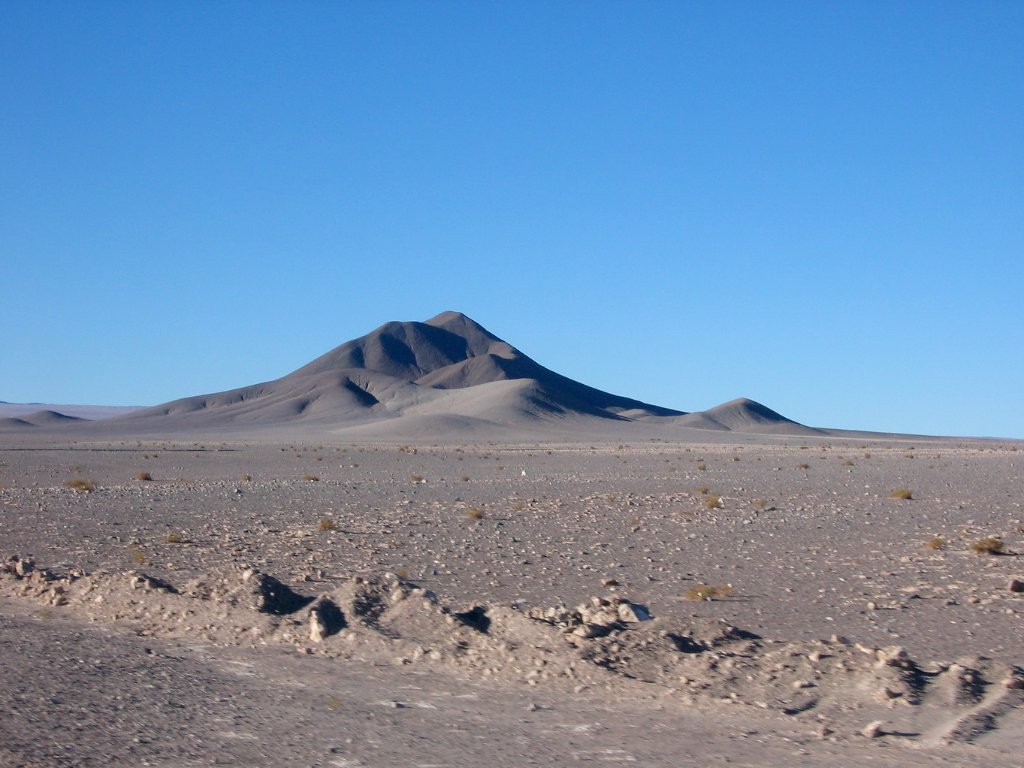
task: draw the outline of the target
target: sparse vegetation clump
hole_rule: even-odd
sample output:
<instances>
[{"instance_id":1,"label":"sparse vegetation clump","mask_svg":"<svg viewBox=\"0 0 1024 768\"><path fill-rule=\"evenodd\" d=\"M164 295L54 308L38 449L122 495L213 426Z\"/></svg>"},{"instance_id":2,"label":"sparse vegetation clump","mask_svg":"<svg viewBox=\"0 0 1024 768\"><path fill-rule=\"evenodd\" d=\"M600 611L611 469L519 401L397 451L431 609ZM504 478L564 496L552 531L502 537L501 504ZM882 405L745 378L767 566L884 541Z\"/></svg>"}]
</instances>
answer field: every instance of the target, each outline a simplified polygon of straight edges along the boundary
<instances>
[{"instance_id":1,"label":"sparse vegetation clump","mask_svg":"<svg viewBox=\"0 0 1024 768\"><path fill-rule=\"evenodd\" d=\"M329 532L337 530L337 525L334 519L324 517L317 524L317 530L320 532Z\"/></svg>"},{"instance_id":2,"label":"sparse vegetation clump","mask_svg":"<svg viewBox=\"0 0 1024 768\"><path fill-rule=\"evenodd\" d=\"M83 478L73 478L64 483L65 487L83 493L90 493L96 490L96 485L94 481Z\"/></svg>"},{"instance_id":3,"label":"sparse vegetation clump","mask_svg":"<svg viewBox=\"0 0 1024 768\"><path fill-rule=\"evenodd\" d=\"M141 482L150 482L154 480L151 473L147 471L141 471L136 474L135 479Z\"/></svg>"},{"instance_id":4,"label":"sparse vegetation clump","mask_svg":"<svg viewBox=\"0 0 1024 768\"><path fill-rule=\"evenodd\" d=\"M184 536L181 533L173 532L166 535L164 539L165 543L172 544L181 544L185 542Z\"/></svg>"},{"instance_id":5,"label":"sparse vegetation clump","mask_svg":"<svg viewBox=\"0 0 1024 768\"><path fill-rule=\"evenodd\" d=\"M466 511L466 515L470 520L477 521L481 520L485 518L485 512L480 508L476 507L472 507Z\"/></svg>"},{"instance_id":6,"label":"sparse vegetation clump","mask_svg":"<svg viewBox=\"0 0 1024 768\"><path fill-rule=\"evenodd\" d=\"M888 498L896 500L910 500L913 498L911 489L905 488L899 488L890 492Z\"/></svg>"},{"instance_id":7,"label":"sparse vegetation clump","mask_svg":"<svg viewBox=\"0 0 1024 768\"><path fill-rule=\"evenodd\" d=\"M710 509L719 509L723 507L723 500L720 496L714 495L707 495L704 499L703 503L705 508Z\"/></svg>"},{"instance_id":8,"label":"sparse vegetation clump","mask_svg":"<svg viewBox=\"0 0 1024 768\"><path fill-rule=\"evenodd\" d=\"M997 555L1003 553L1005 546L1004 542L998 538L993 536L989 536L974 542L971 546L971 551L976 554L982 554Z\"/></svg>"},{"instance_id":9,"label":"sparse vegetation clump","mask_svg":"<svg viewBox=\"0 0 1024 768\"><path fill-rule=\"evenodd\" d=\"M303 476L303 480L311 482L319 482L320 479L317 475L307 474Z\"/></svg>"},{"instance_id":10,"label":"sparse vegetation clump","mask_svg":"<svg viewBox=\"0 0 1024 768\"><path fill-rule=\"evenodd\" d=\"M940 551L945 549L947 545L944 539L938 536L934 536L926 541L924 544L924 548L934 551Z\"/></svg>"},{"instance_id":11,"label":"sparse vegetation clump","mask_svg":"<svg viewBox=\"0 0 1024 768\"><path fill-rule=\"evenodd\" d=\"M728 585L717 586L715 585L699 584L686 591L685 595L686 599L694 601L711 601L717 598L723 598L729 596L732 592L732 587Z\"/></svg>"}]
</instances>

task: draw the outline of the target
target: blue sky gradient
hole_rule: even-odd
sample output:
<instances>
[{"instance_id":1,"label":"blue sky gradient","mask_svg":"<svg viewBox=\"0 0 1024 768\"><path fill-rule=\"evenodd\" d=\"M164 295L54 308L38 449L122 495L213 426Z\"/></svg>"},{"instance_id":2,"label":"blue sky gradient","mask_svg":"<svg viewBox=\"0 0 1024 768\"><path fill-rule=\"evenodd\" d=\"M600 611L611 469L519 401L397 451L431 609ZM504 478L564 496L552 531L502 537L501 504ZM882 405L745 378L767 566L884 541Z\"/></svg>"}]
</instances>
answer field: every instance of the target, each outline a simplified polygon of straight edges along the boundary
<instances>
[{"instance_id":1,"label":"blue sky gradient","mask_svg":"<svg viewBox=\"0 0 1024 768\"><path fill-rule=\"evenodd\" d=\"M398 2L304 3L8 2L0 6L0 250L0 400L144 405L273 379L388 320L423 320L449 308L464 312L549 368L603 389L681 410L699 410L744 395L810 425L936 434L1024 437L1024 3L981 2Z\"/></svg>"}]
</instances>

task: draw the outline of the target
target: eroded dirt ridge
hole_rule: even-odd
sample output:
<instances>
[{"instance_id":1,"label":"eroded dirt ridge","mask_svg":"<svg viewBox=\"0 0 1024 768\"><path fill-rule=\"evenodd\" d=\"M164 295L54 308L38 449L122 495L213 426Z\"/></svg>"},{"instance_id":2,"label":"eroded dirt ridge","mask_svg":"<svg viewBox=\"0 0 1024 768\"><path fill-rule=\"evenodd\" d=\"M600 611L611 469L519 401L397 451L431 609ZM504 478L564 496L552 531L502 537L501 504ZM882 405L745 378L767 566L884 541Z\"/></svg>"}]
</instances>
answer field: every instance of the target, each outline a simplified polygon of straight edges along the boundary
<instances>
[{"instance_id":1,"label":"eroded dirt ridge","mask_svg":"<svg viewBox=\"0 0 1024 768\"><path fill-rule=\"evenodd\" d=\"M511 683L569 689L577 693L606 690L671 697L683 704L731 703L829 722L884 707L892 711L927 709L929 727L910 734L925 743L967 742L996 726L998 718L1024 704L1024 669L976 657L929 663L917 662L900 646L878 648L852 643L841 637L805 643L771 641L717 620L697 618L670 626L652 615L648 608L620 597L595 597L582 605L542 608L507 605L449 606L429 591L391 572L372 577L354 576L335 589L318 595L302 595L271 575L236 564L177 585L139 571L87 573L73 569L60 573L36 566L33 560L13 555L0 568L0 595L36 601L45 612L60 608L92 622L124 622L142 635L183 637L223 646L287 645L307 654L396 665L436 664L451 672ZM886 720L869 723L864 735L884 736Z\"/></svg>"}]
</instances>

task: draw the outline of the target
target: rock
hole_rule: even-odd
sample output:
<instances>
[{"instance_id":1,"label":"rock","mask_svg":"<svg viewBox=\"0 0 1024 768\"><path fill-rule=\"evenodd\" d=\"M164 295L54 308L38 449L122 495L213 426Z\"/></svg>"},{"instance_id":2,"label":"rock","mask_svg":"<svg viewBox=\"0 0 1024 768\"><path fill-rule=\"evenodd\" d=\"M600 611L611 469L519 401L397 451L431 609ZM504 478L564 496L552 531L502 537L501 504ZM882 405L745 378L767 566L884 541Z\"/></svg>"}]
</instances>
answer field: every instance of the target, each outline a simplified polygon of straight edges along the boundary
<instances>
[{"instance_id":1,"label":"rock","mask_svg":"<svg viewBox=\"0 0 1024 768\"><path fill-rule=\"evenodd\" d=\"M1008 585L1009 591L1016 593L1024 593L1024 579L1011 579Z\"/></svg>"},{"instance_id":2,"label":"rock","mask_svg":"<svg viewBox=\"0 0 1024 768\"><path fill-rule=\"evenodd\" d=\"M327 629L318 612L315 608L309 611L309 637L312 642L317 643L322 642L326 635Z\"/></svg>"},{"instance_id":3,"label":"rock","mask_svg":"<svg viewBox=\"0 0 1024 768\"><path fill-rule=\"evenodd\" d=\"M322 595L314 602L309 611L309 635L311 642L321 643L325 638L337 633L346 626L345 618L340 608L326 595Z\"/></svg>"},{"instance_id":4,"label":"rock","mask_svg":"<svg viewBox=\"0 0 1024 768\"><path fill-rule=\"evenodd\" d=\"M25 576L35 568L34 562L30 559L21 557L16 555L11 560L11 561L15 575L22 579Z\"/></svg>"},{"instance_id":5,"label":"rock","mask_svg":"<svg viewBox=\"0 0 1024 768\"><path fill-rule=\"evenodd\" d=\"M880 720L877 720L870 723L862 729L861 734L867 738L877 738L885 734L883 728L884 722Z\"/></svg>"},{"instance_id":6,"label":"rock","mask_svg":"<svg viewBox=\"0 0 1024 768\"><path fill-rule=\"evenodd\" d=\"M641 622L651 620L651 616L648 610L645 606L629 602L622 602L617 607L618 618L622 621L627 622Z\"/></svg>"},{"instance_id":7,"label":"rock","mask_svg":"<svg viewBox=\"0 0 1024 768\"><path fill-rule=\"evenodd\" d=\"M880 666L906 667L911 664L906 649L901 646L890 646L886 648L877 650L876 655Z\"/></svg>"},{"instance_id":8,"label":"rock","mask_svg":"<svg viewBox=\"0 0 1024 768\"><path fill-rule=\"evenodd\" d=\"M572 634L585 639L590 639L604 636L610 634L610 629L607 625L588 623L584 623L572 630Z\"/></svg>"}]
</instances>

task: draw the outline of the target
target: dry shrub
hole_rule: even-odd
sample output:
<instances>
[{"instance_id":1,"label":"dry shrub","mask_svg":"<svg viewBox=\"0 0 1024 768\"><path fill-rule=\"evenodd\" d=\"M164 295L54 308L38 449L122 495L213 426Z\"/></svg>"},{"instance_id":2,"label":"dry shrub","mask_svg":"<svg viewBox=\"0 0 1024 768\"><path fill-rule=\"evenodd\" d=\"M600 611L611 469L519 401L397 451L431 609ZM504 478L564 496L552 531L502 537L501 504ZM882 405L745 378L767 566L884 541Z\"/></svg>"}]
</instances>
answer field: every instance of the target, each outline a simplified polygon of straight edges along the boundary
<instances>
[{"instance_id":1,"label":"dry shrub","mask_svg":"<svg viewBox=\"0 0 1024 768\"><path fill-rule=\"evenodd\" d=\"M710 488L707 486L700 486L697 488L697 492L702 495L706 495L710 492Z\"/></svg>"},{"instance_id":2,"label":"dry shrub","mask_svg":"<svg viewBox=\"0 0 1024 768\"><path fill-rule=\"evenodd\" d=\"M79 492L88 493L92 492L96 489L96 485L94 481L83 478L73 478L64 483L65 487Z\"/></svg>"},{"instance_id":3,"label":"dry shrub","mask_svg":"<svg viewBox=\"0 0 1024 768\"><path fill-rule=\"evenodd\" d=\"M321 532L329 532L337 529L337 524L332 518L322 518L317 525L317 530Z\"/></svg>"},{"instance_id":4,"label":"dry shrub","mask_svg":"<svg viewBox=\"0 0 1024 768\"><path fill-rule=\"evenodd\" d=\"M415 474L410 476L410 481L415 484L420 484L425 482L425 478L420 475Z\"/></svg>"},{"instance_id":5,"label":"dry shrub","mask_svg":"<svg viewBox=\"0 0 1024 768\"><path fill-rule=\"evenodd\" d=\"M467 510L466 515L470 520L478 521L484 519L485 515L484 511L481 508L473 507Z\"/></svg>"},{"instance_id":6,"label":"dry shrub","mask_svg":"<svg viewBox=\"0 0 1024 768\"><path fill-rule=\"evenodd\" d=\"M685 594L686 599L696 601L710 601L717 598L721 598L729 596L732 592L732 587L728 585L718 586L713 585L699 584L689 589Z\"/></svg>"},{"instance_id":7,"label":"dry shrub","mask_svg":"<svg viewBox=\"0 0 1024 768\"><path fill-rule=\"evenodd\" d=\"M985 554L996 555L1002 553L1005 546L1003 541L996 537L992 536L974 542L971 546L971 551L976 554Z\"/></svg>"},{"instance_id":8,"label":"dry shrub","mask_svg":"<svg viewBox=\"0 0 1024 768\"><path fill-rule=\"evenodd\" d=\"M154 480L150 472L146 471L140 471L135 475L135 479L141 482L150 482Z\"/></svg>"},{"instance_id":9,"label":"dry shrub","mask_svg":"<svg viewBox=\"0 0 1024 768\"><path fill-rule=\"evenodd\" d=\"M175 532L173 532L166 535L164 539L165 543L172 544L182 544L185 540L182 534Z\"/></svg>"},{"instance_id":10,"label":"dry shrub","mask_svg":"<svg viewBox=\"0 0 1024 768\"><path fill-rule=\"evenodd\" d=\"M243 474L240 479L244 482L251 482L253 478L254 477L250 474Z\"/></svg>"},{"instance_id":11,"label":"dry shrub","mask_svg":"<svg viewBox=\"0 0 1024 768\"><path fill-rule=\"evenodd\" d=\"M763 498L757 498L752 501L752 505L754 509L760 510L764 509L767 505L767 500Z\"/></svg>"},{"instance_id":12,"label":"dry shrub","mask_svg":"<svg viewBox=\"0 0 1024 768\"><path fill-rule=\"evenodd\" d=\"M319 482L320 479L317 475L307 474L303 476L303 480L311 482Z\"/></svg>"},{"instance_id":13,"label":"dry shrub","mask_svg":"<svg viewBox=\"0 0 1024 768\"><path fill-rule=\"evenodd\" d=\"M911 490L907 488L898 488L889 493L888 498L896 500L909 500L913 499Z\"/></svg>"},{"instance_id":14,"label":"dry shrub","mask_svg":"<svg viewBox=\"0 0 1024 768\"><path fill-rule=\"evenodd\" d=\"M716 495L707 495L703 502L704 507L708 509L717 509L722 508L723 504L722 498Z\"/></svg>"},{"instance_id":15,"label":"dry shrub","mask_svg":"<svg viewBox=\"0 0 1024 768\"><path fill-rule=\"evenodd\" d=\"M934 536L926 541L923 546L927 549L934 551L940 551L946 549L946 544L945 540L938 536Z\"/></svg>"},{"instance_id":16,"label":"dry shrub","mask_svg":"<svg viewBox=\"0 0 1024 768\"><path fill-rule=\"evenodd\" d=\"M806 463L802 463L798 465L797 464L797 468L803 470L808 470L810 467L810 465Z\"/></svg>"}]
</instances>

